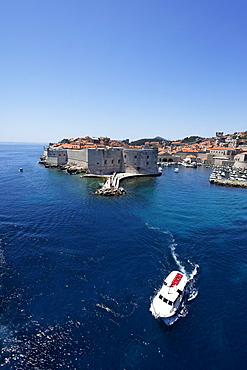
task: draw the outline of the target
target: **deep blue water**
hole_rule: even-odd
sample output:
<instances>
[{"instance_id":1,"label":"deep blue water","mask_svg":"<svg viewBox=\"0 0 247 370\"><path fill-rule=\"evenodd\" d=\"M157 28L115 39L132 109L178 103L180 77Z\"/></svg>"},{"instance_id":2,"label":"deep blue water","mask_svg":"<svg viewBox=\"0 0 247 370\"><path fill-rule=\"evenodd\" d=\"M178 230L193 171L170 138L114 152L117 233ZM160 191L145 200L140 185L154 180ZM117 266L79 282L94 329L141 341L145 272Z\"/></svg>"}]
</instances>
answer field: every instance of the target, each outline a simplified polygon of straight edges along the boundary
<instances>
[{"instance_id":1,"label":"deep blue water","mask_svg":"<svg viewBox=\"0 0 247 370\"><path fill-rule=\"evenodd\" d=\"M247 327L246 289L247 271L247 189L218 187L209 183L210 168L180 168L180 173L174 173L173 167L165 168L161 177L125 180L121 185L127 190L127 195L111 198L93 195L101 180L85 179L54 169L47 169L37 163L43 150L42 145L32 144L1 144L0 161L1 184L0 199L1 208L0 255L1 294L0 323L1 365L6 369L245 369L247 361L246 335ZM154 319L149 311L150 301L161 285L163 279L171 270L183 268L189 276L195 269L196 265L200 266L194 278L194 286L198 292L196 298L186 303L186 314L169 327ZM17 170L21 167L25 168L23 174Z\"/></svg>"}]
</instances>

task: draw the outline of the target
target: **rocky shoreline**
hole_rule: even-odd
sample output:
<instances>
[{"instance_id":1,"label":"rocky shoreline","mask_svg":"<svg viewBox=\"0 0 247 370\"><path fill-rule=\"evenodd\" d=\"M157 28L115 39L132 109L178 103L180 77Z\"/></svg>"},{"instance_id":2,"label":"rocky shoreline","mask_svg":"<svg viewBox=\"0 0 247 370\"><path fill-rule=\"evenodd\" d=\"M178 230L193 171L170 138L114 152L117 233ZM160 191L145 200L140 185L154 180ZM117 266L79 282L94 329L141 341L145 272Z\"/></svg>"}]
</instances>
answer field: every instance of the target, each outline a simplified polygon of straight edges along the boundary
<instances>
[{"instance_id":1,"label":"rocky shoreline","mask_svg":"<svg viewBox=\"0 0 247 370\"><path fill-rule=\"evenodd\" d=\"M235 187L247 188L247 181L236 180L224 179L210 179L210 183L213 184L222 186Z\"/></svg>"},{"instance_id":2,"label":"rocky shoreline","mask_svg":"<svg viewBox=\"0 0 247 370\"><path fill-rule=\"evenodd\" d=\"M68 164L60 166L47 163L46 161L41 159L38 163L44 165L45 168L55 168L59 169L63 171L67 171L67 172L72 175L75 174L87 173L86 172L85 168L73 165L68 165Z\"/></svg>"},{"instance_id":3,"label":"rocky shoreline","mask_svg":"<svg viewBox=\"0 0 247 370\"><path fill-rule=\"evenodd\" d=\"M126 193L125 189L124 189L120 187L121 188L109 188L105 189L101 188L96 190L95 194L99 195L110 196L117 196L122 195Z\"/></svg>"}]
</instances>

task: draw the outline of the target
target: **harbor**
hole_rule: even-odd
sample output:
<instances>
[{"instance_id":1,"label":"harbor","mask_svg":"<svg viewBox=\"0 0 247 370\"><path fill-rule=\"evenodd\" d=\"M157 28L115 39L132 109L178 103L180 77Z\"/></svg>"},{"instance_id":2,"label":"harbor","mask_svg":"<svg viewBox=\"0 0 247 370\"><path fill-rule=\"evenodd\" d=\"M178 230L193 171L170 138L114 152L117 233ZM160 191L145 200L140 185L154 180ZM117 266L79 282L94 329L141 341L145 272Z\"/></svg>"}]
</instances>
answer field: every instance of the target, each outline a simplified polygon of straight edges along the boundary
<instances>
[{"instance_id":1,"label":"harbor","mask_svg":"<svg viewBox=\"0 0 247 370\"><path fill-rule=\"evenodd\" d=\"M219 166L215 167L214 167L213 171L210 176L209 180L211 184L223 186L236 187L247 188L247 171L244 169L238 169L230 167Z\"/></svg>"}]
</instances>

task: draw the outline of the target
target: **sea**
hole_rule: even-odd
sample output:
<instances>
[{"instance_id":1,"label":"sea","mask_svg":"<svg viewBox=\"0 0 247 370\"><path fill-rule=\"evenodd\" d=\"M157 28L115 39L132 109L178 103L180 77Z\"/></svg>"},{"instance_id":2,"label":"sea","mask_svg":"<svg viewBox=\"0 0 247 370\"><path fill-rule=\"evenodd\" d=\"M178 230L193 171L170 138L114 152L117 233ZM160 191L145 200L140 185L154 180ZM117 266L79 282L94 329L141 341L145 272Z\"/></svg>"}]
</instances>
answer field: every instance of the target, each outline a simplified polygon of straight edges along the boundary
<instances>
[{"instance_id":1,"label":"sea","mask_svg":"<svg viewBox=\"0 0 247 370\"><path fill-rule=\"evenodd\" d=\"M196 168L180 167L179 173L174 173L174 167L165 167L161 176L126 179L121 183L127 194L117 197L106 197L93 194L103 184L101 179L85 178L56 169L47 169L38 163L44 145L35 143L1 143L0 148L0 223L0 337L1 353L0 366L4 369L231 369L247 369L246 333L247 329L247 189L218 186L208 183L212 169L203 166ZM176 320L169 325L153 317L149 309L152 299L162 285L163 280L173 270L183 271L188 276L190 291Z\"/></svg>"}]
</instances>

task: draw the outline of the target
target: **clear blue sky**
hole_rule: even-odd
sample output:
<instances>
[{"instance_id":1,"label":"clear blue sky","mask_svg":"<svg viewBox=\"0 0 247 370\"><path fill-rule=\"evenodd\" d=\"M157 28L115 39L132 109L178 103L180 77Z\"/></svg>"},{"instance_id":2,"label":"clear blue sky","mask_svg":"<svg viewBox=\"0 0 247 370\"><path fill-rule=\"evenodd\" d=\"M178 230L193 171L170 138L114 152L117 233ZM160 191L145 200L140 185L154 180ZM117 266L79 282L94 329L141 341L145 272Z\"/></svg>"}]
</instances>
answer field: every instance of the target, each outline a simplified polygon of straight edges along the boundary
<instances>
[{"instance_id":1,"label":"clear blue sky","mask_svg":"<svg viewBox=\"0 0 247 370\"><path fill-rule=\"evenodd\" d=\"M247 130L247 0L241 0L99 0L1 0L0 5L0 141L25 141L42 142L57 141L65 137L106 136L117 139L131 139L159 136L169 139L176 139L191 135L214 136L215 130L230 133Z\"/></svg>"}]
</instances>

